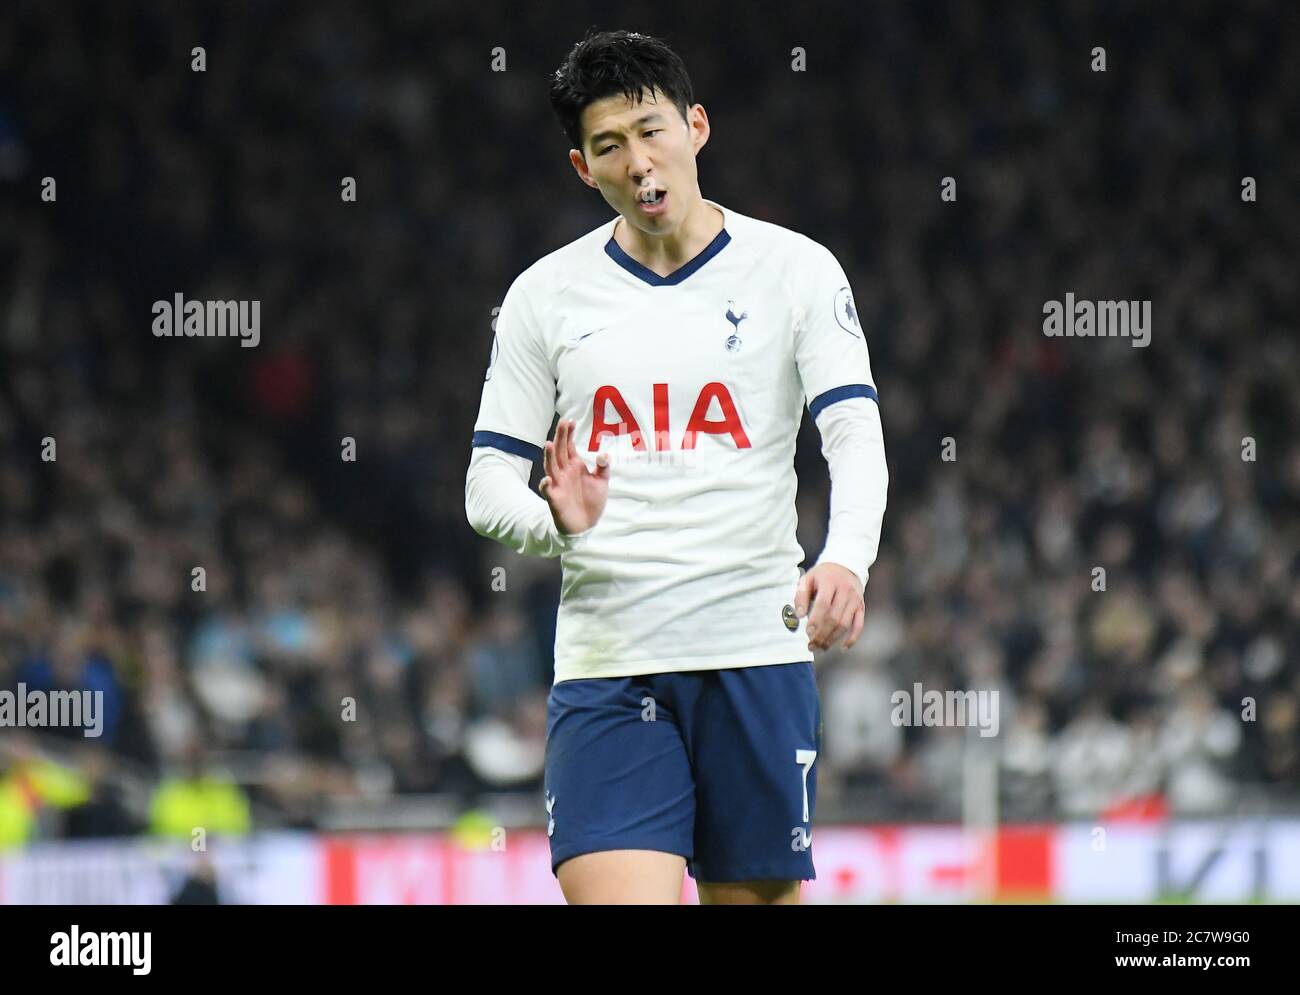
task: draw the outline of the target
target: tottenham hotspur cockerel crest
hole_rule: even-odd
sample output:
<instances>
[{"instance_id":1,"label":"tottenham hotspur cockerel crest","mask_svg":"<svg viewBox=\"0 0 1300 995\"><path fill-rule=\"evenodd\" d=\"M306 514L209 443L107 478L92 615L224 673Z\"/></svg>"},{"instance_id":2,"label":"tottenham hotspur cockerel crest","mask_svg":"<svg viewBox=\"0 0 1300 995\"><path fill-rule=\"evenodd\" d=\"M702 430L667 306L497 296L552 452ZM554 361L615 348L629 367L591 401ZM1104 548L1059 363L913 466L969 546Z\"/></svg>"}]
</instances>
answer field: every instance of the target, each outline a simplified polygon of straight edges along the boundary
<instances>
[{"instance_id":1,"label":"tottenham hotspur cockerel crest","mask_svg":"<svg viewBox=\"0 0 1300 995\"><path fill-rule=\"evenodd\" d=\"M747 310L737 315L735 302L729 300L726 315L727 320L733 324L733 333L726 339L725 348L730 352L737 352L742 344L739 336L739 324L749 316Z\"/></svg>"}]
</instances>

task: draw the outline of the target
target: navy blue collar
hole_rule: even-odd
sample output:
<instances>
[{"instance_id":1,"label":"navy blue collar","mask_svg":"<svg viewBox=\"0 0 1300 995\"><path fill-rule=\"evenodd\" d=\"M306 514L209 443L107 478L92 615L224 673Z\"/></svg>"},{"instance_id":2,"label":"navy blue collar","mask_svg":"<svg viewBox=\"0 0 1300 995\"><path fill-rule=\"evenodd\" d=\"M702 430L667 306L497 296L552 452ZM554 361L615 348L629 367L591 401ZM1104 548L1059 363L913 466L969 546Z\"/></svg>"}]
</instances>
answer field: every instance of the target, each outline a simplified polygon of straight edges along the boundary
<instances>
[{"instance_id":1,"label":"navy blue collar","mask_svg":"<svg viewBox=\"0 0 1300 995\"><path fill-rule=\"evenodd\" d=\"M691 260L667 276L661 276L631 257L616 241L612 233L605 247L605 252L618 264L630 273L652 286L669 286L679 284L698 270L726 246L732 239L725 226L706 247Z\"/></svg>"}]
</instances>

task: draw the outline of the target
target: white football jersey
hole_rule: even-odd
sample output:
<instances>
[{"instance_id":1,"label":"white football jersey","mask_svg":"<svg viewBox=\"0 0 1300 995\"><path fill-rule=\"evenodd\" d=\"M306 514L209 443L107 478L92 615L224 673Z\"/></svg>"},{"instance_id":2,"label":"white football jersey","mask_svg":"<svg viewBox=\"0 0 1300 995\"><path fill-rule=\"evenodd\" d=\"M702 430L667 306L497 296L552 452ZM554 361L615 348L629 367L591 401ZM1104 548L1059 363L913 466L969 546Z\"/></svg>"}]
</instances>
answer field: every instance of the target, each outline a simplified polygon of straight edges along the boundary
<instances>
[{"instance_id":1,"label":"white football jersey","mask_svg":"<svg viewBox=\"0 0 1300 995\"><path fill-rule=\"evenodd\" d=\"M512 282L501 307L472 443L539 460L556 416L576 420L575 447L590 470L601 451L611 454L610 497L600 521L560 553L563 575L555 648L555 681L812 661L804 625L792 608L804 553L796 539L795 442L805 404L815 419L828 406L850 398L877 399L865 341L846 275L831 252L808 237L707 202L724 212L724 228L704 251L666 278L631 259L612 238L618 217L536 262ZM863 577L866 563L844 564Z\"/></svg>"}]
</instances>

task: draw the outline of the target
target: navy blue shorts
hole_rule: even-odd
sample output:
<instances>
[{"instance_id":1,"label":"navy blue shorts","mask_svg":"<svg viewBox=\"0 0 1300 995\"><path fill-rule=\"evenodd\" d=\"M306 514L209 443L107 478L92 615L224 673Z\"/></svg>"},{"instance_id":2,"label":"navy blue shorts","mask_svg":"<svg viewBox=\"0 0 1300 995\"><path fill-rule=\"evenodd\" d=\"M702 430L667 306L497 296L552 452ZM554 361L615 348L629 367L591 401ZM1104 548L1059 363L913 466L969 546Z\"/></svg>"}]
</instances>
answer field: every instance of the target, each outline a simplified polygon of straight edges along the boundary
<instances>
[{"instance_id":1,"label":"navy blue shorts","mask_svg":"<svg viewBox=\"0 0 1300 995\"><path fill-rule=\"evenodd\" d=\"M684 856L691 876L703 882L815 879L811 842L816 790L816 758L821 747L821 709L812 662L613 678L578 679L555 683L549 695L545 768L545 796L553 873L563 861L585 853L618 849L656 850Z\"/></svg>"}]
</instances>

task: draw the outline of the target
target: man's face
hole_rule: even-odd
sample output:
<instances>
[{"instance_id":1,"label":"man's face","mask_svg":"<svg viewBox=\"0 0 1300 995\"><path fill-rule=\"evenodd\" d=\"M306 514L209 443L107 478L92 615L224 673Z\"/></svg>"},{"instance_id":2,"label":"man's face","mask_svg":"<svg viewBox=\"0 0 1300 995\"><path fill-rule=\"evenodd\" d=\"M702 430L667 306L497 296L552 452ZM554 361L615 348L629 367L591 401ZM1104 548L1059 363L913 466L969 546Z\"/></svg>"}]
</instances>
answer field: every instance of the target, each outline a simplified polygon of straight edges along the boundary
<instances>
[{"instance_id":1,"label":"man's face","mask_svg":"<svg viewBox=\"0 0 1300 995\"><path fill-rule=\"evenodd\" d=\"M636 104L620 93L594 102L582 112L584 149L570 151L570 159L585 184L598 188L607 202L630 223L647 234L662 235L675 230L699 194L695 155L708 139L709 125L703 108L699 103L688 109L687 119L659 90ZM651 193L659 196L658 203L649 201Z\"/></svg>"}]
</instances>

